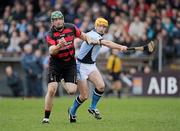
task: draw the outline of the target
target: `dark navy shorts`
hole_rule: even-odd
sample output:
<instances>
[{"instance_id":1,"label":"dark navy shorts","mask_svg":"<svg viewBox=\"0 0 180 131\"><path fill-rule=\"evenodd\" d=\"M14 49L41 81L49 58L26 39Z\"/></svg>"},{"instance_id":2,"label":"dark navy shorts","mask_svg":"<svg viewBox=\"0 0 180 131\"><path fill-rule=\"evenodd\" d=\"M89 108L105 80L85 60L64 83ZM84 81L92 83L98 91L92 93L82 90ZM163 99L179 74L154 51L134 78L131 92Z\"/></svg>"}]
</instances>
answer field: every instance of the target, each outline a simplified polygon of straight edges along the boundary
<instances>
[{"instance_id":1,"label":"dark navy shorts","mask_svg":"<svg viewBox=\"0 0 180 131\"><path fill-rule=\"evenodd\" d=\"M60 82L62 78L63 79L64 77L65 82L77 83L77 75L76 66L76 62L77 61L73 60L67 62L63 61L59 61L50 59L49 67L48 76L48 83L53 82Z\"/></svg>"}]
</instances>

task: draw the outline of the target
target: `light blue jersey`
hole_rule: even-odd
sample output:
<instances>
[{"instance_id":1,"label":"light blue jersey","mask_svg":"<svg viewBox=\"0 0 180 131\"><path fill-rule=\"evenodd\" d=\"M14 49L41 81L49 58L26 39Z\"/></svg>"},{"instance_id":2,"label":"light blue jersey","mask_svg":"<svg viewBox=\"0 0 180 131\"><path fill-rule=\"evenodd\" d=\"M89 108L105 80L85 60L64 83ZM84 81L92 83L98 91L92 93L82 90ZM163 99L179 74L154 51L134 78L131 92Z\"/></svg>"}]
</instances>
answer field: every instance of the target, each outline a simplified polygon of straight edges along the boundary
<instances>
[{"instance_id":1,"label":"light blue jersey","mask_svg":"<svg viewBox=\"0 0 180 131\"><path fill-rule=\"evenodd\" d=\"M79 62L90 64L96 63L95 62L97 57L99 53L99 51L101 47L101 45L95 45L89 44L85 41L84 41L81 46L80 49L79 53L77 58ZM102 39L102 36L95 31L97 30L92 30L86 34L88 35L88 36L96 40Z\"/></svg>"}]
</instances>

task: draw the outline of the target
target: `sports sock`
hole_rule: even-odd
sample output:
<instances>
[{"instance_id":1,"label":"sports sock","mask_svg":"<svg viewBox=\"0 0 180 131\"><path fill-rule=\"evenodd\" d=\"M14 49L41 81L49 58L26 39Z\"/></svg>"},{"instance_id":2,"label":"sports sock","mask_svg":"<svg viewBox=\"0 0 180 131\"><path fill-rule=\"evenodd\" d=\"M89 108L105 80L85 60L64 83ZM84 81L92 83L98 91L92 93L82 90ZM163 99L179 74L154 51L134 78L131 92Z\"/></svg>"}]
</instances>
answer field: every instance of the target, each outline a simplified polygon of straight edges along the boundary
<instances>
[{"instance_id":1,"label":"sports sock","mask_svg":"<svg viewBox=\"0 0 180 131\"><path fill-rule=\"evenodd\" d=\"M45 118L49 119L49 118L51 111L45 110Z\"/></svg>"},{"instance_id":2,"label":"sports sock","mask_svg":"<svg viewBox=\"0 0 180 131\"><path fill-rule=\"evenodd\" d=\"M76 112L79 107L79 106L84 102L80 100L79 96L78 95L74 101L73 106L71 108L71 113L72 115L76 115Z\"/></svg>"},{"instance_id":3,"label":"sports sock","mask_svg":"<svg viewBox=\"0 0 180 131\"><path fill-rule=\"evenodd\" d=\"M96 109L96 106L101 97L104 92L99 91L95 88L93 92L92 100L90 108L92 109Z\"/></svg>"},{"instance_id":4,"label":"sports sock","mask_svg":"<svg viewBox=\"0 0 180 131\"><path fill-rule=\"evenodd\" d=\"M120 89L117 93L117 97L120 98L121 98L121 93L122 93Z\"/></svg>"}]
</instances>

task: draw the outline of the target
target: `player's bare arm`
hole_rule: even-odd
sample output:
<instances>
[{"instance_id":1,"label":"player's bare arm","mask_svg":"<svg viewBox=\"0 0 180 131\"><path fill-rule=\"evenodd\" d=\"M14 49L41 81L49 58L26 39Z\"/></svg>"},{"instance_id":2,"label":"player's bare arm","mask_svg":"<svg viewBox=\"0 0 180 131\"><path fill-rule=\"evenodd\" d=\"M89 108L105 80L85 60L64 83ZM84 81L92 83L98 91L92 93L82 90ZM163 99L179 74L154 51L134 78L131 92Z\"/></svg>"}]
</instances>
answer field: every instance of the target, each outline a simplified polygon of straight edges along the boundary
<instances>
[{"instance_id":1,"label":"player's bare arm","mask_svg":"<svg viewBox=\"0 0 180 131\"><path fill-rule=\"evenodd\" d=\"M113 49L117 49L121 51L126 51L127 50L127 46L124 46L113 42L108 40L100 40L100 44L101 44L108 47Z\"/></svg>"},{"instance_id":2,"label":"player's bare arm","mask_svg":"<svg viewBox=\"0 0 180 131\"><path fill-rule=\"evenodd\" d=\"M59 40L58 39L58 44L57 45L53 45L49 47L49 53L52 55L56 55L59 51L61 48L62 47L66 45L67 43L65 39L63 38Z\"/></svg>"},{"instance_id":3,"label":"player's bare arm","mask_svg":"<svg viewBox=\"0 0 180 131\"><path fill-rule=\"evenodd\" d=\"M82 41L87 41L88 44L100 44L100 41L98 40L96 40L90 37L86 34L82 32L81 33L80 39L84 40Z\"/></svg>"},{"instance_id":4,"label":"player's bare arm","mask_svg":"<svg viewBox=\"0 0 180 131\"><path fill-rule=\"evenodd\" d=\"M59 46L57 45L53 45L49 47L49 53L52 55L56 55L57 54L59 50Z\"/></svg>"}]
</instances>

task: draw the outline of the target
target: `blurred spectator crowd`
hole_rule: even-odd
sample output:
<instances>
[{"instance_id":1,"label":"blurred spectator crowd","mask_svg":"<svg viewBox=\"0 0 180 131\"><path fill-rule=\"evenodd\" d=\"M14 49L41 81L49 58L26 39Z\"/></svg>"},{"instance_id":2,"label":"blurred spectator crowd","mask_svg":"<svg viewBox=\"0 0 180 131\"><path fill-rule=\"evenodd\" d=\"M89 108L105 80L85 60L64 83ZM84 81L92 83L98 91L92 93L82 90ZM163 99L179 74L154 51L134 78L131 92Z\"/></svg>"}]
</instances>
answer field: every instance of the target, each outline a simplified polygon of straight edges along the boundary
<instances>
[{"instance_id":1,"label":"blurred spectator crowd","mask_svg":"<svg viewBox=\"0 0 180 131\"><path fill-rule=\"evenodd\" d=\"M42 67L47 69L47 46L44 39L50 27L50 15L53 10L60 10L64 14L65 22L74 23L82 31L86 32L92 29L94 25L94 20L98 17L105 17L109 22L109 29L103 38L128 46L140 46L153 39L161 39L163 44L163 54L164 64L173 59L176 59L180 57L180 0L97 0L28 0L11 0L6 2L0 6L0 57L9 56L13 57L22 56L22 65L24 68L26 73L32 75L33 69L26 69L30 68L29 63L24 59L31 59L34 64L37 64L37 58L39 65L32 65L35 66L39 66L39 72L42 73ZM134 56L139 57L146 54L141 52L129 53L121 54L121 56ZM33 48L30 52L31 56L27 55L27 45ZM106 48L102 48L101 53L108 51L111 52ZM77 44L77 52L80 44ZM41 78L37 73L36 77ZM42 61L38 58L41 57Z\"/></svg>"},{"instance_id":2,"label":"blurred spectator crowd","mask_svg":"<svg viewBox=\"0 0 180 131\"><path fill-rule=\"evenodd\" d=\"M180 0L98 0L100 1L92 0L25 0L10 0L6 6L1 7L0 28L0 52L17 53L22 54L24 51L23 47L27 44L31 44L33 46L33 50L40 49L44 52L46 52L46 45L44 39L44 37L49 29L50 25L50 13L54 10L58 10L62 11L65 17L65 22L73 23L79 27L82 31L86 32L92 29L94 20L98 17L103 17L107 19L110 24L109 29L105 37L105 38L116 42L122 44L129 46L138 46L149 40L161 37L163 41L163 48L165 51L165 57L180 57Z\"/></svg>"}]
</instances>

